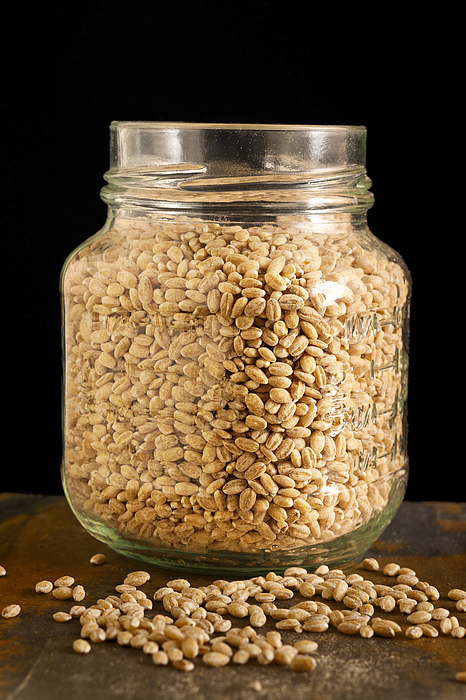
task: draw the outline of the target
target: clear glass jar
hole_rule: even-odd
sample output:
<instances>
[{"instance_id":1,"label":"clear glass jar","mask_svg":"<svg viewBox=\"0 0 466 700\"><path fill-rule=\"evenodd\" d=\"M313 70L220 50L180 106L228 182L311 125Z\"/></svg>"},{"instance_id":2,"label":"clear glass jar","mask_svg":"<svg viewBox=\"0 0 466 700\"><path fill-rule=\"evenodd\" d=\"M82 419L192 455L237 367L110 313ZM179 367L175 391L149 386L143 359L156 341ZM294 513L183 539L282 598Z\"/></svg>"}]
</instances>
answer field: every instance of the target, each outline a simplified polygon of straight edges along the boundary
<instances>
[{"instance_id":1,"label":"clear glass jar","mask_svg":"<svg viewBox=\"0 0 466 700\"><path fill-rule=\"evenodd\" d=\"M111 124L111 164L101 196L109 207L106 225L69 255L62 272L64 363L63 402L63 486L71 507L82 524L93 536L132 558L184 571L256 573L298 565L311 569L325 563L335 567L362 555L391 521L404 496L408 472L406 437L407 354L410 277L402 258L369 231L366 214L373 201L365 168L366 134L365 127L117 122Z\"/></svg>"}]
</instances>

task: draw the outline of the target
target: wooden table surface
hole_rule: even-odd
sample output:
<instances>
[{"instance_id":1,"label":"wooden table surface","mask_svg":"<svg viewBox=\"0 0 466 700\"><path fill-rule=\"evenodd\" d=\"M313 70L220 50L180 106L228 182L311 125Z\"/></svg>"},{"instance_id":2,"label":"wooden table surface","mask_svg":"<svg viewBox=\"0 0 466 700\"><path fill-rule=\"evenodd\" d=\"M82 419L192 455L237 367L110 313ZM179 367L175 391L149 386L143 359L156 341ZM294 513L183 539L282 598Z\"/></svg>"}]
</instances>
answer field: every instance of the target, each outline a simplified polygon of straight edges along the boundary
<instances>
[{"instance_id":1,"label":"wooden table surface","mask_svg":"<svg viewBox=\"0 0 466 700\"><path fill-rule=\"evenodd\" d=\"M288 644L305 637L318 641L317 668L313 672L299 673L273 663L264 667L254 661L242 666L231 664L221 668L209 668L196 658L194 672L184 673L171 667L156 667L149 656L139 651L112 643L95 644L88 655L78 655L71 649L72 642L79 636L80 626L77 620L59 624L52 617L54 612L71 608L70 601L58 601L50 595L36 594L34 586L41 579L55 580L62 575L70 575L87 590L85 604L90 605L110 594L129 572L143 568L151 574L151 580L141 588L150 595L167 581L182 574L124 558L88 535L76 520L63 497L16 494L0 494L0 564L8 571L0 580L0 609L15 602L23 608L19 616L9 619L0 618L0 698L10 700L141 700L148 698L212 700L221 696L234 700L345 700L466 700L466 685L455 680L456 671L466 671L466 637L457 640L448 635L410 640L405 637L406 618L395 611L382 615L398 621L403 631L393 639L375 636L370 639L340 633L333 627L322 633L283 632L282 636ZM437 587L442 595L436 606L447 607L466 627L466 613L455 612L455 603L446 597L451 588L466 588L466 503L412 502L404 501L394 520L365 556L377 557L381 567L392 560L415 570L419 578ZM378 572L367 572L357 563L344 567L345 571L361 572L375 582L394 583ZM185 574L193 586L208 585L214 578ZM90 556L98 552L106 554L106 563L97 567L89 563ZM276 624L271 619L261 631L262 635Z\"/></svg>"}]
</instances>

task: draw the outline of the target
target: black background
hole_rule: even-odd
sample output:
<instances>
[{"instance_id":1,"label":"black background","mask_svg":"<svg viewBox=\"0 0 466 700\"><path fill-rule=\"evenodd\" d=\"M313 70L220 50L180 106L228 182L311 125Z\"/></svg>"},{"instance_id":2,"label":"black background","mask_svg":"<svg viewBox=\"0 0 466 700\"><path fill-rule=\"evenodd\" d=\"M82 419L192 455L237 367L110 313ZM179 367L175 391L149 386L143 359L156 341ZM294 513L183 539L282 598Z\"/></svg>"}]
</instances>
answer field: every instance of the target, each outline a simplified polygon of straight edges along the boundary
<instances>
[{"instance_id":1,"label":"black background","mask_svg":"<svg viewBox=\"0 0 466 700\"><path fill-rule=\"evenodd\" d=\"M443 17L414 17L396 12L347 4L318 11L314 3L257 2L99 2L91 3L63 3L3 27L13 40L3 70L2 153L3 167L3 323L4 451L0 475L0 491L61 494L59 473L61 456L60 416L61 368L59 274L67 254L104 224L107 211L99 196L108 162L109 124L113 120L327 124L362 124L368 128L367 168L376 202L368 218L373 232L403 255L413 276L409 413L410 480L407 495L410 500L465 500L461 421L454 400L461 391L462 343L457 337L455 294L449 280L459 239L459 226L451 221L449 161L458 155L454 124L458 109L454 90L449 87L458 67L445 36Z\"/></svg>"}]
</instances>

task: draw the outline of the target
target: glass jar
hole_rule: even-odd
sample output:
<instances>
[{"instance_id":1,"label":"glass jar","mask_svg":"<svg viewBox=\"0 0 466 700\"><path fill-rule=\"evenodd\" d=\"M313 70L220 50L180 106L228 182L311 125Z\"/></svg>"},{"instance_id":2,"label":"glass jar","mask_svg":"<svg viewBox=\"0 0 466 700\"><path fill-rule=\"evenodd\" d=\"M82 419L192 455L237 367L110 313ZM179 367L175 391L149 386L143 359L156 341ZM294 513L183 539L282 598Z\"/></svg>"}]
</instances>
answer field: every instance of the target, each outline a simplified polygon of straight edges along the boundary
<instances>
[{"instance_id":1,"label":"glass jar","mask_svg":"<svg viewBox=\"0 0 466 700\"><path fill-rule=\"evenodd\" d=\"M407 353L410 277L402 258L369 231L366 214L373 201L365 168L366 134L365 127L131 122L113 122L111 126L111 166L101 195L109 210L105 226L68 256L62 274L64 366L62 483L70 506L86 530L119 552L139 560L184 571L258 573L298 565L312 569L324 563L336 567L361 556L391 521L404 496L408 471L406 444Z\"/></svg>"}]
</instances>

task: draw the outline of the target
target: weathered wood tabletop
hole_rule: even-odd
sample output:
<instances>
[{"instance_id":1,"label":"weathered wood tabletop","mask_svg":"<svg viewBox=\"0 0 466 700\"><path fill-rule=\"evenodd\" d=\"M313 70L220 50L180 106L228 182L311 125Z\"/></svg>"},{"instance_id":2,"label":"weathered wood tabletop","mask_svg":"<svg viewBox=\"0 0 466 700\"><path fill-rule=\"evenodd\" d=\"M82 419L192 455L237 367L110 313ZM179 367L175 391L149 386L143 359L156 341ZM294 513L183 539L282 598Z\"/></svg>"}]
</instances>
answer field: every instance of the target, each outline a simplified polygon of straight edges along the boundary
<instances>
[{"instance_id":1,"label":"weathered wood tabletop","mask_svg":"<svg viewBox=\"0 0 466 700\"><path fill-rule=\"evenodd\" d=\"M9 700L144 700L148 698L211 700L222 696L234 700L266 699L353 700L358 698L382 700L466 700L466 685L454 679L457 671L466 671L466 637L459 639L440 633L438 637L412 640L405 637L406 618L395 611L386 616L399 622L403 631L392 639L376 636L369 639L343 634L331 626L324 633L282 633L283 638L290 643L305 636L318 642L315 671L300 673L276 664L261 665L253 660L243 666L231 664L220 668L209 668L196 658L194 671L184 673L171 667L156 667L148 654L113 643L93 644L90 654L78 655L72 649L72 642L79 636L80 626L76 619L60 624L52 618L53 613L71 608L70 601L59 601L51 596L35 593L35 584L42 579L54 580L63 575L70 575L87 590L85 604L90 605L110 594L129 572L143 568L151 574L151 580L141 588L149 595L171 578L180 577L180 573L138 563L119 555L87 534L76 520L63 497L4 494L0 496L0 563L8 573L0 578L0 608L18 603L22 610L16 618L0 619L0 697ZM446 596L451 588L466 588L466 503L404 502L393 522L365 555L377 558L381 566L393 561L415 570L420 580L427 581L439 589L442 598L435 605L448 608L466 627L466 613L456 611L454 602ZM213 578L187 574L193 586L207 585ZM101 566L93 566L88 559L97 552L104 552L107 561ZM362 572L376 582L388 582L380 572ZM361 573L361 563L355 563L343 569ZM262 630L273 629L274 621L270 620Z\"/></svg>"}]
</instances>

